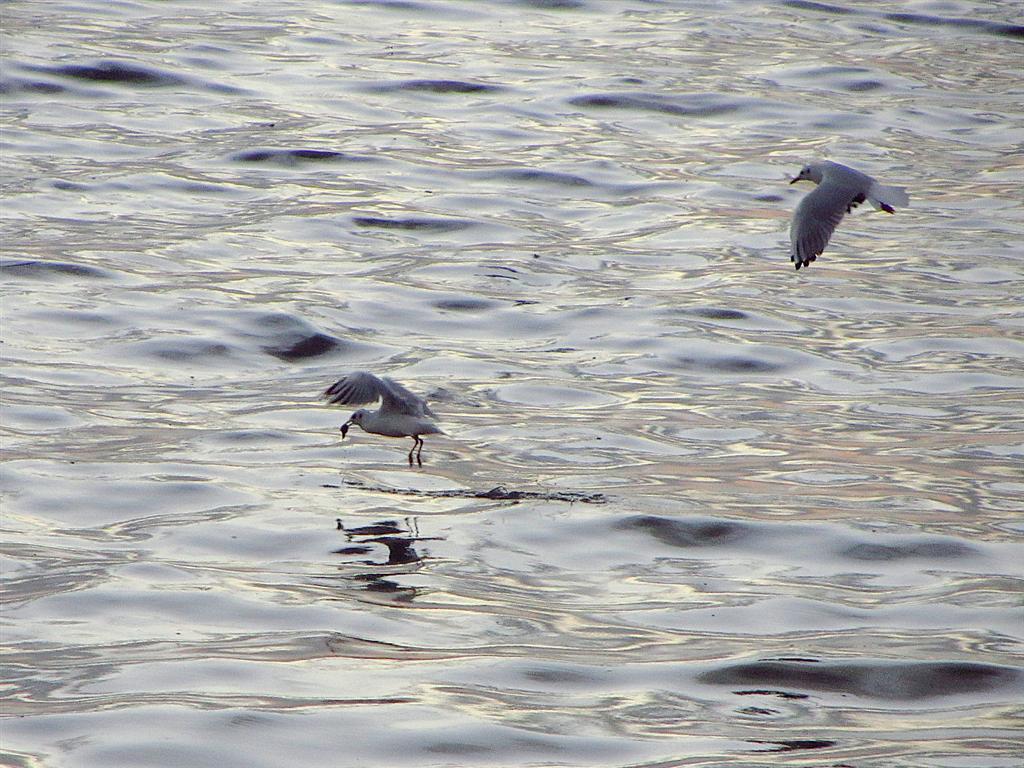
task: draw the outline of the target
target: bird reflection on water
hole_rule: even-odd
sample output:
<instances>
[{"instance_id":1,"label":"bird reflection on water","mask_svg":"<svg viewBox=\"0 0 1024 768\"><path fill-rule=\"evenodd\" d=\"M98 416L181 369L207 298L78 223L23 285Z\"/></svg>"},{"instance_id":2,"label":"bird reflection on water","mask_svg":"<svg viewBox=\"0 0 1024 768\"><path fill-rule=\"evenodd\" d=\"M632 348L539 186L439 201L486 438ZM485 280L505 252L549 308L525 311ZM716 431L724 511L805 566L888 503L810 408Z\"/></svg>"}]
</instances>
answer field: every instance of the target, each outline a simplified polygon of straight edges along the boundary
<instances>
[{"instance_id":1,"label":"bird reflection on water","mask_svg":"<svg viewBox=\"0 0 1024 768\"><path fill-rule=\"evenodd\" d=\"M417 571L424 558L413 545L418 542L443 540L439 537L419 537L418 526L415 518L405 518L404 526L393 520L384 520L373 524L346 529L340 517L336 521L337 530L343 532L352 544L333 551L337 555L368 555L374 551L374 545L382 545L388 549L388 557L386 561L363 560L362 563L375 569L399 566L412 566ZM418 593L417 588L404 586L386 577L411 572L407 569L396 571L392 569L385 572L375 570L357 575L357 579L366 583L365 588L370 591L392 593L407 601L412 600Z\"/></svg>"}]
</instances>

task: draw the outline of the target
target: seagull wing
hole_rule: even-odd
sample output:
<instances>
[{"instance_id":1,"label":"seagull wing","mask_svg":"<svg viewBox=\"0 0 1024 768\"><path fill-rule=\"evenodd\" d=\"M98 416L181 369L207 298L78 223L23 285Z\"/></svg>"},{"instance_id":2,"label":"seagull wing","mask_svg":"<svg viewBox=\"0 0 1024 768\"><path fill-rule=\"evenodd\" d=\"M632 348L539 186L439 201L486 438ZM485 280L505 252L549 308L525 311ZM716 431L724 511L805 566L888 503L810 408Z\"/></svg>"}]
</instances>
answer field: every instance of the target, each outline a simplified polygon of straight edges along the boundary
<instances>
[{"instance_id":1,"label":"seagull wing","mask_svg":"<svg viewBox=\"0 0 1024 768\"><path fill-rule=\"evenodd\" d=\"M382 394L382 411L395 411L399 413L415 416L426 416L436 417L427 404L425 399L413 393L402 385L392 379L385 377L379 380L385 385Z\"/></svg>"},{"instance_id":2,"label":"seagull wing","mask_svg":"<svg viewBox=\"0 0 1024 768\"><path fill-rule=\"evenodd\" d=\"M346 405L360 405L374 402L379 399L382 401L381 409L383 413L396 413L415 416L434 415L427 406L425 401L392 379L379 377L364 371L358 371L345 376L326 389L322 396L329 404Z\"/></svg>"},{"instance_id":3,"label":"seagull wing","mask_svg":"<svg viewBox=\"0 0 1024 768\"><path fill-rule=\"evenodd\" d=\"M847 211L856 204L863 201L863 194L844 185L824 182L802 199L795 212L790 228L791 248L791 259L798 269L811 263L823 252L833 232Z\"/></svg>"},{"instance_id":4,"label":"seagull wing","mask_svg":"<svg viewBox=\"0 0 1024 768\"><path fill-rule=\"evenodd\" d=\"M363 371L359 371L347 375L340 379L325 390L322 396L329 404L346 405L360 405L374 402L381 398L386 386L382 380L374 375Z\"/></svg>"}]
</instances>

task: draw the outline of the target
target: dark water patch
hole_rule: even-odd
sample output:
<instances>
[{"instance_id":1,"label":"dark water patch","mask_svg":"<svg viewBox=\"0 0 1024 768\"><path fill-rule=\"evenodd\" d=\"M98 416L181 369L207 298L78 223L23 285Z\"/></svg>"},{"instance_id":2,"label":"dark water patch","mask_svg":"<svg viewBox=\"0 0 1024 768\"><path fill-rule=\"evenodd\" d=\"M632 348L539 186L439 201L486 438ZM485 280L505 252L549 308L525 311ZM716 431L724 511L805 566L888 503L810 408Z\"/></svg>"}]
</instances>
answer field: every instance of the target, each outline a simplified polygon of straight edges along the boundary
<instances>
[{"instance_id":1,"label":"dark water patch","mask_svg":"<svg viewBox=\"0 0 1024 768\"><path fill-rule=\"evenodd\" d=\"M733 686L759 685L856 695L888 700L915 700L968 693L989 692L1009 688L1021 689L1024 672L1008 667L972 662L835 662L758 661L731 665L699 675L698 680L706 684Z\"/></svg>"},{"instance_id":2,"label":"dark water patch","mask_svg":"<svg viewBox=\"0 0 1024 768\"><path fill-rule=\"evenodd\" d=\"M1017 39L1024 39L1024 25L1020 25L957 17L944 17L925 14L905 13L885 13L881 16L886 20L898 23L948 27L954 27L961 30L978 32Z\"/></svg>"},{"instance_id":3,"label":"dark water patch","mask_svg":"<svg viewBox=\"0 0 1024 768\"><path fill-rule=\"evenodd\" d=\"M810 353L796 348L752 343L736 344L725 341L713 342L705 338L689 337L672 344L672 348L681 348L679 352L671 351L657 358L661 369L667 371L701 372L726 376L749 376L788 373L809 369L816 372L827 366L830 371L853 370L853 366L832 360L825 361Z\"/></svg>"},{"instance_id":4,"label":"dark water patch","mask_svg":"<svg viewBox=\"0 0 1024 768\"><path fill-rule=\"evenodd\" d=\"M185 79L172 73L126 61L114 60L106 60L91 64L68 64L52 67L40 67L39 69L61 76L86 81L118 84L145 87L161 87L185 84Z\"/></svg>"},{"instance_id":5,"label":"dark water patch","mask_svg":"<svg viewBox=\"0 0 1024 768\"><path fill-rule=\"evenodd\" d=\"M183 194L194 195L215 195L231 193L232 189L229 185L195 181L191 180L176 178L162 180L154 185L157 189L165 189Z\"/></svg>"},{"instance_id":6,"label":"dark water patch","mask_svg":"<svg viewBox=\"0 0 1024 768\"><path fill-rule=\"evenodd\" d=\"M87 265L65 262L56 262L32 260L10 261L0 262L0 275L7 277L16 277L47 280L51 279L68 278L113 279L114 274L106 270Z\"/></svg>"},{"instance_id":7,"label":"dark water patch","mask_svg":"<svg viewBox=\"0 0 1024 768\"><path fill-rule=\"evenodd\" d=\"M389 218L372 216L355 216L352 221L356 226L368 228L403 230L436 233L444 233L466 229L476 225L471 220L452 218L412 217Z\"/></svg>"},{"instance_id":8,"label":"dark water patch","mask_svg":"<svg viewBox=\"0 0 1024 768\"><path fill-rule=\"evenodd\" d=\"M285 313L265 313L255 319L256 326L270 331L272 342L261 347L264 352L278 359L288 362L294 362L320 356L338 351L344 346L344 341L317 330L301 319Z\"/></svg>"},{"instance_id":9,"label":"dark water patch","mask_svg":"<svg viewBox=\"0 0 1024 768\"><path fill-rule=\"evenodd\" d=\"M829 748L835 746L837 742L828 740L806 739L798 739L796 740L770 741L766 740L751 740L751 743L761 745L768 745L770 749L758 750L765 752L781 752L802 751Z\"/></svg>"},{"instance_id":10,"label":"dark water patch","mask_svg":"<svg viewBox=\"0 0 1024 768\"><path fill-rule=\"evenodd\" d=\"M468 297L458 297L460 298L443 299L433 302L433 306L443 311L466 312L476 312L491 309L499 304L492 300Z\"/></svg>"},{"instance_id":11,"label":"dark water patch","mask_svg":"<svg viewBox=\"0 0 1024 768\"><path fill-rule=\"evenodd\" d=\"M245 93L242 89L218 83L186 77L164 70L128 61L109 59L87 64L65 64L57 66L30 66L25 69L84 82L117 85L139 88L156 88L187 85L230 94Z\"/></svg>"},{"instance_id":12,"label":"dark water patch","mask_svg":"<svg viewBox=\"0 0 1024 768\"><path fill-rule=\"evenodd\" d=\"M731 543L747 537L751 531L750 526L735 521L709 518L695 518L679 519L648 515L636 515L616 522L612 525L613 529L646 534L666 544L676 547L697 547L714 546Z\"/></svg>"},{"instance_id":13,"label":"dark water patch","mask_svg":"<svg viewBox=\"0 0 1024 768\"><path fill-rule=\"evenodd\" d=\"M94 184L88 184L60 179L51 182L52 187L58 190L78 193L93 192L100 194L127 191L135 193L154 191L160 192L167 191L187 195L208 195L229 193L233 190L229 185L193 180L162 173L136 173L113 179L102 180Z\"/></svg>"},{"instance_id":14,"label":"dark water patch","mask_svg":"<svg viewBox=\"0 0 1024 768\"><path fill-rule=\"evenodd\" d=\"M26 80L15 78L2 78L0 81L0 95L10 95L18 93L52 95L68 91L64 86L51 82L39 80Z\"/></svg>"},{"instance_id":15,"label":"dark water patch","mask_svg":"<svg viewBox=\"0 0 1024 768\"><path fill-rule=\"evenodd\" d=\"M815 129L823 131L828 130L840 130L844 128L850 130L863 128L870 123L870 119L863 116L847 111L833 113L825 116L820 119L813 120L810 124Z\"/></svg>"},{"instance_id":16,"label":"dark water patch","mask_svg":"<svg viewBox=\"0 0 1024 768\"><path fill-rule=\"evenodd\" d=\"M224 333L243 341L248 349L256 348L263 353L285 362L297 362L340 352L351 353L364 346L359 343L341 339L314 326L302 318L286 312L272 312L245 310L236 310L225 313L216 313L212 320Z\"/></svg>"},{"instance_id":17,"label":"dark water patch","mask_svg":"<svg viewBox=\"0 0 1024 768\"><path fill-rule=\"evenodd\" d=\"M840 554L851 559L866 561L890 561L921 558L944 559L967 557L978 554L974 548L962 542L949 540L918 540L902 541L898 544L858 543L843 549Z\"/></svg>"},{"instance_id":18,"label":"dark water patch","mask_svg":"<svg viewBox=\"0 0 1024 768\"><path fill-rule=\"evenodd\" d=\"M878 18L895 23L939 27L951 27L962 30L1018 39L1024 39L1024 25L1015 24L959 17L950 17L904 12L881 12L849 8L810 0L783 0L782 5L793 8L834 15L855 15Z\"/></svg>"},{"instance_id":19,"label":"dark water patch","mask_svg":"<svg viewBox=\"0 0 1024 768\"><path fill-rule=\"evenodd\" d=\"M493 93L505 90L503 86L484 83L445 79L415 79L402 81L395 83L380 83L369 85L366 89L372 92L382 93L395 92L423 92L439 94L462 94Z\"/></svg>"},{"instance_id":20,"label":"dark water patch","mask_svg":"<svg viewBox=\"0 0 1024 768\"><path fill-rule=\"evenodd\" d=\"M247 150L233 154L230 159L237 162L252 163L264 163L291 166L307 162L353 162L368 161L372 159L366 156L345 153L340 151L304 148L292 149L274 149L268 148Z\"/></svg>"},{"instance_id":21,"label":"dark water patch","mask_svg":"<svg viewBox=\"0 0 1024 768\"><path fill-rule=\"evenodd\" d=\"M843 86L845 90L852 92L865 92L877 90L884 88L885 86L882 82L875 80L861 80L849 82Z\"/></svg>"},{"instance_id":22,"label":"dark water patch","mask_svg":"<svg viewBox=\"0 0 1024 768\"><path fill-rule=\"evenodd\" d=\"M725 356L717 358L698 358L681 356L674 359L678 367L689 370L705 370L730 373L772 373L785 369L780 364L756 358L739 356Z\"/></svg>"},{"instance_id":23,"label":"dark water patch","mask_svg":"<svg viewBox=\"0 0 1024 768\"><path fill-rule=\"evenodd\" d=\"M530 681L541 683L570 684L589 684L599 680L593 675L584 673L575 669L547 667L535 668L524 670L523 676Z\"/></svg>"},{"instance_id":24,"label":"dark water patch","mask_svg":"<svg viewBox=\"0 0 1024 768\"><path fill-rule=\"evenodd\" d=\"M161 360L178 363L194 363L213 358L224 358L230 356L233 352L232 347L222 342L196 338L181 338L169 340L156 340L144 343L137 348L142 350L145 354Z\"/></svg>"},{"instance_id":25,"label":"dark water patch","mask_svg":"<svg viewBox=\"0 0 1024 768\"><path fill-rule=\"evenodd\" d=\"M527 168L509 168L483 174L487 178L502 181L535 183L574 187L584 187L595 186L593 182L581 176L566 173Z\"/></svg>"},{"instance_id":26,"label":"dark water patch","mask_svg":"<svg viewBox=\"0 0 1024 768\"><path fill-rule=\"evenodd\" d=\"M341 341L320 332L302 338L289 345L268 346L263 348L265 352L277 358L288 362L292 362L320 356L337 351L341 346Z\"/></svg>"},{"instance_id":27,"label":"dark water patch","mask_svg":"<svg viewBox=\"0 0 1024 768\"><path fill-rule=\"evenodd\" d=\"M436 498L470 498L517 502L525 500L558 501L597 504L606 503L607 499L604 494L566 491L547 492L510 490L500 485L487 490L458 489L440 490L428 490L409 488L401 488L366 484L357 480L345 480L343 485L366 490L392 494ZM324 488L340 488L341 486L330 484L323 484Z\"/></svg>"},{"instance_id":28,"label":"dark water patch","mask_svg":"<svg viewBox=\"0 0 1024 768\"><path fill-rule=\"evenodd\" d=\"M699 93L668 96L653 94L624 92L587 95L570 98L568 102L574 106L588 108L608 108L658 112L678 116L707 117L720 116L737 112L759 102L748 98L739 98L713 93Z\"/></svg>"},{"instance_id":29,"label":"dark water patch","mask_svg":"<svg viewBox=\"0 0 1024 768\"><path fill-rule=\"evenodd\" d=\"M784 82L791 81L809 87L824 87L851 92L865 92L877 90L887 87L884 77L879 77L874 70L862 67L834 66L805 67L777 72L775 77Z\"/></svg>"},{"instance_id":30,"label":"dark water patch","mask_svg":"<svg viewBox=\"0 0 1024 768\"><path fill-rule=\"evenodd\" d=\"M740 310L726 308L710 307L698 307L685 310L686 314L690 314L696 316L714 320L744 320L749 318L748 314Z\"/></svg>"},{"instance_id":31,"label":"dark water patch","mask_svg":"<svg viewBox=\"0 0 1024 768\"><path fill-rule=\"evenodd\" d=\"M89 186L90 185L59 179L52 182L52 188L62 191L79 192L84 192L93 188Z\"/></svg>"}]
</instances>

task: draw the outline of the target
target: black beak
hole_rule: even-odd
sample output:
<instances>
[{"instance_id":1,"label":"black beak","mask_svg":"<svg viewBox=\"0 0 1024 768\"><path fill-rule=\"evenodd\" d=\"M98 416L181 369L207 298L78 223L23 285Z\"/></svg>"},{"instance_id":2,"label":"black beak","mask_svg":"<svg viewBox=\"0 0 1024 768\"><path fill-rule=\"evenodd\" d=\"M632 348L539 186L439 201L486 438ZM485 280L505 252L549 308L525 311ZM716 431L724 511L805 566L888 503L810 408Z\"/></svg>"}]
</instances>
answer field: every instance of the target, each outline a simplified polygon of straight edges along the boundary
<instances>
[{"instance_id":1,"label":"black beak","mask_svg":"<svg viewBox=\"0 0 1024 768\"><path fill-rule=\"evenodd\" d=\"M351 422L345 422L340 428L342 439L345 439Z\"/></svg>"},{"instance_id":2,"label":"black beak","mask_svg":"<svg viewBox=\"0 0 1024 768\"><path fill-rule=\"evenodd\" d=\"M789 183L792 184L796 183L802 179L799 177L795 177L797 178L793 178Z\"/></svg>"}]
</instances>

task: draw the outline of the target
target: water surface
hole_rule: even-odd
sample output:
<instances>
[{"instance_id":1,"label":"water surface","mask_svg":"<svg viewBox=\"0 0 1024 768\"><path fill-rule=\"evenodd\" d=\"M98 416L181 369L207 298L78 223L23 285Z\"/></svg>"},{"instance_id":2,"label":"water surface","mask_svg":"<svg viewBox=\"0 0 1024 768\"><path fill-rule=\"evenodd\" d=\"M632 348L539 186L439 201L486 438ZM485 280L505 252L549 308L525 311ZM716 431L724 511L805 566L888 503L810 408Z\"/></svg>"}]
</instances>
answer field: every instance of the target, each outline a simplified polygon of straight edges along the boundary
<instances>
[{"instance_id":1,"label":"water surface","mask_svg":"<svg viewBox=\"0 0 1024 768\"><path fill-rule=\"evenodd\" d=\"M1021 29L1015 3L914 2L883 10L873 3L314 2L7 4L3 69L3 390L4 764L23 766L666 766L703 765L1010 766L1019 761L1024 370ZM828 156L910 189L912 206L892 217L858 209L812 268L795 273L788 262L787 219L808 186L786 183L805 161ZM321 389L355 368L390 375L430 398L448 436L428 437L421 471L404 466L407 443L336 430L349 413L316 403Z\"/></svg>"}]
</instances>

